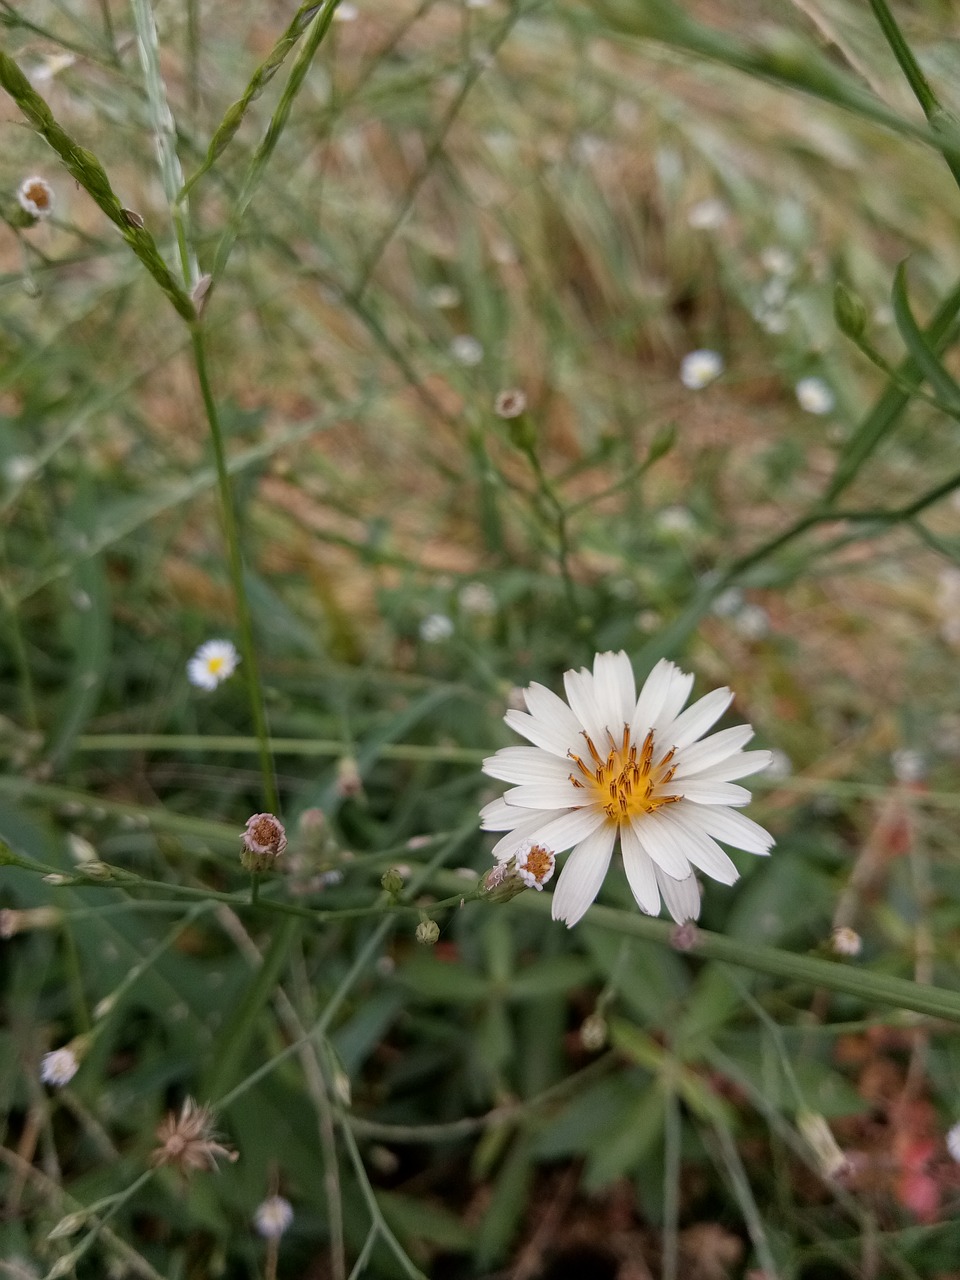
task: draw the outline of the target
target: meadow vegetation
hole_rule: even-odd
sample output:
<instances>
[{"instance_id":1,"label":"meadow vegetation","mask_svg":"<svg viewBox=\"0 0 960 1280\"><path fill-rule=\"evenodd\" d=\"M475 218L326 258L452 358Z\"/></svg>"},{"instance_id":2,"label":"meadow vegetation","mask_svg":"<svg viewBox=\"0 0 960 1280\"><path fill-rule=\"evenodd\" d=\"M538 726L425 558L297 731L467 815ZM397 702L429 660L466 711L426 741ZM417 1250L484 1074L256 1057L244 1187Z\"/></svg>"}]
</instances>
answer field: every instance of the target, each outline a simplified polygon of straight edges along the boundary
<instances>
[{"instance_id":1,"label":"meadow vegetation","mask_svg":"<svg viewBox=\"0 0 960 1280\"><path fill-rule=\"evenodd\" d=\"M831 1280L960 1276L960 961L957 769L960 761L960 390L954 349L960 332L960 71L954 6L883 0L423 0L205 4L202 0L0 0L0 1277L344 1280L348 1277ZM563 693L562 673L623 649L640 683L663 657L695 674L695 697L729 684L737 697L720 727L749 722L774 763L753 779L749 814L777 839L769 858L732 852L741 880L729 887L702 876L703 910L695 928L641 914L616 857L596 903L572 929L550 918L552 884L502 900L483 888L493 844L477 813L504 790L480 764L516 739L502 718L531 681Z\"/></svg>"}]
</instances>

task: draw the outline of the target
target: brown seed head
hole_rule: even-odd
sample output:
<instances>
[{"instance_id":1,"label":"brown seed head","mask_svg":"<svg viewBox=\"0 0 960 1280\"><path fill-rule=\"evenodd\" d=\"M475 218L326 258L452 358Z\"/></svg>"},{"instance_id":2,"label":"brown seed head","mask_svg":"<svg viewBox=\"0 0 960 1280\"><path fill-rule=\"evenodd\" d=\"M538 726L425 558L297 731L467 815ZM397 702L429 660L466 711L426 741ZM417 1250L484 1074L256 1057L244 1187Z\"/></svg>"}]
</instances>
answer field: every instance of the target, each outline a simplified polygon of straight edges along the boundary
<instances>
[{"instance_id":1,"label":"brown seed head","mask_svg":"<svg viewBox=\"0 0 960 1280\"><path fill-rule=\"evenodd\" d=\"M274 815L267 813L253 814L247 821L246 828L241 835L243 846L241 854L241 861L246 870L259 871L270 865L286 848L287 841L284 827Z\"/></svg>"},{"instance_id":2,"label":"brown seed head","mask_svg":"<svg viewBox=\"0 0 960 1280\"><path fill-rule=\"evenodd\" d=\"M233 1163L238 1157L237 1153L219 1142L213 1128L213 1116L210 1107L198 1105L193 1098L187 1097L179 1113L169 1112L156 1129L156 1137L159 1144L149 1158L153 1166L175 1165L184 1177L196 1170L216 1170L216 1158L224 1158Z\"/></svg>"}]
</instances>

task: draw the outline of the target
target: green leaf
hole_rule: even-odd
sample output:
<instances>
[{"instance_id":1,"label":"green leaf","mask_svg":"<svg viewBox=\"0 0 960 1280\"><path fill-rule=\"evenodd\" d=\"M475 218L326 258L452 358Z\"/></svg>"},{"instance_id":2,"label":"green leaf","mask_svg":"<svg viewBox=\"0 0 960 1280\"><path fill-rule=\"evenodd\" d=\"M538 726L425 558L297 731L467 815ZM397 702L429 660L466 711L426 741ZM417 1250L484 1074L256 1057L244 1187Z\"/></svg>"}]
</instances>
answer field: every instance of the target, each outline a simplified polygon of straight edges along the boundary
<instances>
[{"instance_id":1,"label":"green leaf","mask_svg":"<svg viewBox=\"0 0 960 1280\"><path fill-rule=\"evenodd\" d=\"M528 1193L533 1177L533 1165L530 1140L525 1136L520 1136L513 1144L495 1180L492 1198L477 1231L474 1259L477 1269L485 1272L505 1258L516 1234L526 1207Z\"/></svg>"},{"instance_id":2,"label":"green leaf","mask_svg":"<svg viewBox=\"0 0 960 1280\"><path fill-rule=\"evenodd\" d=\"M613 1135L597 1146L588 1158L584 1173L584 1186L589 1191L596 1191L608 1185L629 1171L645 1157L661 1136L664 1120L664 1103L661 1088L652 1083L639 1097L635 1096L619 1116Z\"/></svg>"},{"instance_id":3,"label":"green leaf","mask_svg":"<svg viewBox=\"0 0 960 1280\"><path fill-rule=\"evenodd\" d=\"M384 1217L390 1227L403 1241L421 1241L451 1252L468 1252L473 1246L473 1234L454 1214L421 1196L416 1197L402 1195L395 1192L377 1191L376 1198Z\"/></svg>"}]
</instances>

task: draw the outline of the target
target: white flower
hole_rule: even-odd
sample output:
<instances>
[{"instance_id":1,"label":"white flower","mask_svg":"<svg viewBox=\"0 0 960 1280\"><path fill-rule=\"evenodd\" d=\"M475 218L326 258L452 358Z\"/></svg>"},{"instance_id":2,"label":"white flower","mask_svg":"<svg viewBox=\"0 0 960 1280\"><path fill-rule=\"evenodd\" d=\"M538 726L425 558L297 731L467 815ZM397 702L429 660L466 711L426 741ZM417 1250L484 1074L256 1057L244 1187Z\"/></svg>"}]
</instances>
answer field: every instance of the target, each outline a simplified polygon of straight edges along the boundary
<instances>
[{"instance_id":1,"label":"white flower","mask_svg":"<svg viewBox=\"0 0 960 1280\"><path fill-rule=\"evenodd\" d=\"M349 0L341 0L341 1L334 13L334 20L341 22L351 22L356 20L359 15L358 7Z\"/></svg>"},{"instance_id":2,"label":"white flower","mask_svg":"<svg viewBox=\"0 0 960 1280\"><path fill-rule=\"evenodd\" d=\"M680 379L684 386L692 390L702 389L719 377L724 368L724 362L720 354L715 351L706 349L699 349L686 354L681 362Z\"/></svg>"},{"instance_id":3,"label":"white flower","mask_svg":"<svg viewBox=\"0 0 960 1280\"><path fill-rule=\"evenodd\" d=\"M695 516L688 508L678 505L673 505L661 509L654 518L654 522L657 529L661 534L684 538L697 533L697 522Z\"/></svg>"},{"instance_id":4,"label":"white flower","mask_svg":"<svg viewBox=\"0 0 960 1280\"><path fill-rule=\"evenodd\" d=\"M927 770L926 758L921 751L911 748L901 748L891 752L891 767L897 781L906 785L919 783L925 778Z\"/></svg>"},{"instance_id":5,"label":"white flower","mask_svg":"<svg viewBox=\"0 0 960 1280\"><path fill-rule=\"evenodd\" d=\"M28 455L13 455L7 459L3 465L3 473L8 482L14 486L26 483L35 473L38 469L38 464L36 460Z\"/></svg>"},{"instance_id":6,"label":"white flower","mask_svg":"<svg viewBox=\"0 0 960 1280\"><path fill-rule=\"evenodd\" d=\"M949 1153L955 1162L960 1163L960 1122L952 1126L946 1135L946 1143Z\"/></svg>"},{"instance_id":7,"label":"white flower","mask_svg":"<svg viewBox=\"0 0 960 1280\"><path fill-rule=\"evenodd\" d=\"M830 413L835 405L835 396L830 387L821 379L817 377L811 376L801 379L796 385L795 390L796 398L802 409L809 413L822 416Z\"/></svg>"},{"instance_id":8,"label":"white flower","mask_svg":"<svg viewBox=\"0 0 960 1280\"><path fill-rule=\"evenodd\" d=\"M450 343L450 353L458 363L470 367L480 364L484 356L484 349L479 340L470 334L457 334Z\"/></svg>"},{"instance_id":9,"label":"white flower","mask_svg":"<svg viewBox=\"0 0 960 1280\"><path fill-rule=\"evenodd\" d=\"M68 1045L59 1049L44 1054L41 1065L40 1074L41 1081L52 1086L60 1088L69 1083L75 1075L79 1067L79 1062L74 1052Z\"/></svg>"},{"instance_id":10,"label":"white flower","mask_svg":"<svg viewBox=\"0 0 960 1280\"><path fill-rule=\"evenodd\" d=\"M254 1224L258 1233L268 1239L277 1239L283 1235L293 1222L293 1210L290 1202L280 1195L274 1195L263 1201L256 1209L254 1215Z\"/></svg>"},{"instance_id":11,"label":"white flower","mask_svg":"<svg viewBox=\"0 0 960 1280\"><path fill-rule=\"evenodd\" d=\"M190 683L199 688L210 691L233 674L241 658L232 642L224 640L210 640L201 645L187 664L187 675Z\"/></svg>"},{"instance_id":12,"label":"white flower","mask_svg":"<svg viewBox=\"0 0 960 1280\"><path fill-rule=\"evenodd\" d=\"M464 613L486 616L496 614L497 604L496 599L491 589L484 582L474 581L466 584L462 587L458 595L458 603Z\"/></svg>"},{"instance_id":13,"label":"white flower","mask_svg":"<svg viewBox=\"0 0 960 1280\"><path fill-rule=\"evenodd\" d=\"M860 936L853 928L846 926L838 926L832 931L831 944L835 954L851 957L858 956L862 949L862 940Z\"/></svg>"},{"instance_id":14,"label":"white flower","mask_svg":"<svg viewBox=\"0 0 960 1280\"><path fill-rule=\"evenodd\" d=\"M54 194L52 188L44 179L38 176L31 176L23 181L17 191L17 198L21 207L35 218L41 219L49 217L53 212Z\"/></svg>"},{"instance_id":15,"label":"white flower","mask_svg":"<svg viewBox=\"0 0 960 1280\"><path fill-rule=\"evenodd\" d=\"M454 634L454 625L451 619L446 615L438 613L427 615L421 623L419 629L420 638L426 643L439 643L449 639Z\"/></svg>"},{"instance_id":16,"label":"white flower","mask_svg":"<svg viewBox=\"0 0 960 1280\"><path fill-rule=\"evenodd\" d=\"M770 763L766 771L768 781L781 780L790 776L793 771L792 761L787 753L780 749L774 747L770 752Z\"/></svg>"},{"instance_id":17,"label":"white flower","mask_svg":"<svg viewBox=\"0 0 960 1280\"><path fill-rule=\"evenodd\" d=\"M438 309L449 309L456 308L461 302L461 293L455 286L445 283L441 283L430 287L427 297L431 305Z\"/></svg>"},{"instance_id":18,"label":"white flower","mask_svg":"<svg viewBox=\"0 0 960 1280\"><path fill-rule=\"evenodd\" d=\"M725 224L729 216L729 209L723 201L715 197L702 200L692 206L688 212L687 219L688 224L692 229L701 230L717 230Z\"/></svg>"},{"instance_id":19,"label":"white flower","mask_svg":"<svg viewBox=\"0 0 960 1280\"><path fill-rule=\"evenodd\" d=\"M786 250L778 246L768 246L761 251L760 260L764 269L773 275L788 276L792 275L797 267L792 255Z\"/></svg>"},{"instance_id":20,"label":"white flower","mask_svg":"<svg viewBox=\"0 0 960 1280\"><path fill-rule=\"evenodd\" d=\"M664 659L655 666L637 698L631 662L623 651L596 654L593 669L565 672L566 702L538 683L523 691L528 712L508 711L505 722L535 745L503 748L483 763L485 773L514 785L480 812L483 829L505 832L492 851L500 863L515 857L528 841L557 852L571 849L553 895L552 917L573 926L598 894L618 838L630 887L643 912L658 914L662 898L673 918L682 923L699 915L700 899L694 868L728 885L738 878L737 868L716 841L756 854L768 854L774 840L762 827L734 810L750 801L750 793L733 781L767 767L770 752L742 750L754 733L748 724L726 729L698 741L726 710L733 696L728 688L713 691L682 713L694 679Z\"/></svg>"},{"instance_id":21,"label":"white flower","mask_svg":"<svg viewBox=\"0 0 960 1280\"><path fill-rule=\"evenodd\" d=\"M770 620L769 615L763 607L759 605L747 603L733 617L733 625L740 635L749 640L758 640L763 638L770 632Z\"/></svg>"}]
</instances>

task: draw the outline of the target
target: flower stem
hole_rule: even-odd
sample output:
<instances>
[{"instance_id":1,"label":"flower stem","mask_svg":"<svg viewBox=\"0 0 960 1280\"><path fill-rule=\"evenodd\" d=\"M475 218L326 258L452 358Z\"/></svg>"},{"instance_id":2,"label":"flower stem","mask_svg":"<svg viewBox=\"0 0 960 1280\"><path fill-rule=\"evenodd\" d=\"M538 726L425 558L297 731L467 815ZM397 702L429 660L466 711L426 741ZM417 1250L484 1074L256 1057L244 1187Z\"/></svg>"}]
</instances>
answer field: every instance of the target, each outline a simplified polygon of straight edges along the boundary
<instances>
[{"instance_id":1,"label":"flower stem","mask_svg":"<svg viewBox=\"0 0 960 1280\"><path fill-rule=\"evenodd\" d=\"M253 636L252 618L244 581L244 572L237 520L226 460L222 428L209 380L202 331L198 323L191 326L191 337L196 371L212 440L221 512L228 553L228 564L237 613L240 645L254 731L257 738L266 810L276 814L279 808L273 761L271 756L262 684Z\"/></svg>"}]
</instances>

